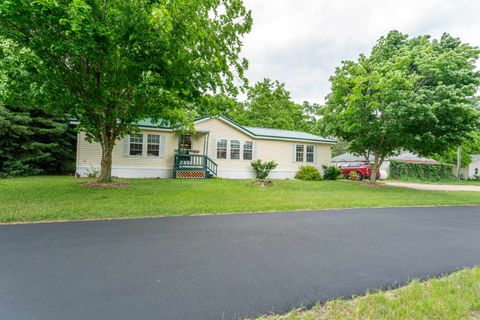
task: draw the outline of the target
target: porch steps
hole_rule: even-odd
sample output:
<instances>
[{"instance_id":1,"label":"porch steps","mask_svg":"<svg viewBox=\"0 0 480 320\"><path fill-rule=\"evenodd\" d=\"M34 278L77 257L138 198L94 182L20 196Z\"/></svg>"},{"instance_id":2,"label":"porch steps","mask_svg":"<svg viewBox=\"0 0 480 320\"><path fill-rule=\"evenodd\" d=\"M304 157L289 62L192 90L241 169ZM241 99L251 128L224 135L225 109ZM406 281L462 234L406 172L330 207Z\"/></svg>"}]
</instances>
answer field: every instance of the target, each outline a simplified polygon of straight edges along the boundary
<instances>
[{"instance_id":1,"label":"porch steps","mask_svg":"<svg viewBox=\"0 0 480 320\"><path fill-rule=\"evenodd\" d=\"M217 164L206 155L188 154L176 154L174 160L174 164L173 177L179 179L206 179L211 178L217 175Z\"/></svg>"}]
</instances>

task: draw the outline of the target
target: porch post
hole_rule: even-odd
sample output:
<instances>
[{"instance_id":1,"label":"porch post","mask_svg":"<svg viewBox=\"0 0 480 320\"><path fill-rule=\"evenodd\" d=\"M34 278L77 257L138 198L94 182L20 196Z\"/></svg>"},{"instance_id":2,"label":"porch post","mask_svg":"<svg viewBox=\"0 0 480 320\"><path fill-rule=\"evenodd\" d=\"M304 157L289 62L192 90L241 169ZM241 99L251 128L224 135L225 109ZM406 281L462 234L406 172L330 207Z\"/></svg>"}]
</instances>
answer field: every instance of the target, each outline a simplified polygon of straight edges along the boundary
<instances>
[{"instance_id":1,"label":"porch post","mask_svg":"<svg viewBox=\"0 0 480 320\"><path fill-rule=\"evenodd\" d=\"M181 152L182 136L182 135L179 131L178 135L179 133L178 141L177 154L180 154Z\"/></svg>"},{"instance_id":2,"label":"porch post","mask_svg":"<svg viewBox=\"0 0 480 320\"><path fill-rule=\"evenodd\" d=\"M204 142L204 150L203 154L207 156L208 156L208 148L209 136L209 132L205 135Z\"/></svg>"}]
</instances>

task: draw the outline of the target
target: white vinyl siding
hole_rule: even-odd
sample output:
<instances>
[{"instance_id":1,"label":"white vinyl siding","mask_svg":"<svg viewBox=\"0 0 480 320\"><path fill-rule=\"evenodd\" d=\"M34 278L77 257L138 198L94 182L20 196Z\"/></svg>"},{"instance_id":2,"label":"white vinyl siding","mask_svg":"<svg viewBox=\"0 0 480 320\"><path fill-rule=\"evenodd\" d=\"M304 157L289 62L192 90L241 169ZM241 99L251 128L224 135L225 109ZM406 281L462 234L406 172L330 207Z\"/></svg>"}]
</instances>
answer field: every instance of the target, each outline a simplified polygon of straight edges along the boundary
<instances>
[{"instance_id":1,"label":"white vinyl siding","mask_svg":"<svg viewBox=\"0 0 480 320\"><path fill-rule=\"evenodd\" d=\"M293 177L300 167L306 160L305 155L302 163L295 162L295 150L296 144L307 145L315 145L314 165L329 165L331 157L331 145L321 143L293 141L283 141L264 139L257 139L237 129L225 122L217 119L211 119L194 125L197 133L192 140L192 149L203 150L205 136L202 132L209 132L208 155L211 159L216 159L216 141L222 139L227 140L227 148L226 159L213 160L218 163L219 177L241 177L246 178L254 177L249 158L249 152L244 150L247 141L252 141L252 159L261 159L266 162L272 160L278 163L278 167L272 172L272 178L280 178ZM130 148L129 135L117 141L112 154L115 175L129 177L134 177L139 169L137 177L151 177L154 172L161 171L167 176L171 176L175 150L178 149L179 133L165 130L140 129L143 134L142 156L129 156ZM77 168L81 170L88 170L92 167L99 169L101 161L101 146L97 143L89 143L86 139L84 132L80 132L78 141ZM147 134L160 134L160 157L147 156L148 139ZM230 155L229 144L230 140L239 140L241 145L241 160L228 160ZM470 172L473 177L475 167L480 167L476 163L470 167Z\"/></svg>"},{"instance_id":2,"label":"white vinyl siding","mask_svg":"<svg viewBox=\"0 0 480 320\"><path fill-rule=\"evenodd\" d=\"M164 135L160 135L159 155L159 157L165 158L166 156L166 136Z\"/></svg>"}]
</instances>

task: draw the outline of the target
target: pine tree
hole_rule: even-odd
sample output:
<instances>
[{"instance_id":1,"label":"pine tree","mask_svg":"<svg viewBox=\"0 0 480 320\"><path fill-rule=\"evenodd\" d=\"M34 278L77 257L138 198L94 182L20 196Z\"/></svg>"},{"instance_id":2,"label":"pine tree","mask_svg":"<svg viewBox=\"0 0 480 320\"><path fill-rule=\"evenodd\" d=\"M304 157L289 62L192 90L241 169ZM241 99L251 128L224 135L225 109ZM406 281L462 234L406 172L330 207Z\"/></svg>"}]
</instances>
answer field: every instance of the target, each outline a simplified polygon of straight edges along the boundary
<instances>
[{"instance_id":1,"label":"pine tree","mask_svg":"<svg viewBox=\"0 0 480 320\"><path fill-rule=\"evenodd\" d=\"M66 119L57 119L37 108L4 106L0 108L0 176L20 176L33 175L45 173L63 173L71 171L73 167L75 154L74 146L75 144L75 137L74 130L68 126Z\"/></svg>"},{"instance_id":2,"label":"pine tree","mask_svg":"<svg viewBox=\"0 0 480 320\"><path fill-rule=\"evenodd\" d=\"M64 117L56 116L41 108L36 107L35 100L27 94L30 84L25 80L35 73L35 67L38 63L31 52L22 48L11 41L0 38L0 177L33 175L44 173L61 173L69 171L73 165L75 154L75 137L74 130L68 126L68 120Z\"/></svg>"}]
</instances>

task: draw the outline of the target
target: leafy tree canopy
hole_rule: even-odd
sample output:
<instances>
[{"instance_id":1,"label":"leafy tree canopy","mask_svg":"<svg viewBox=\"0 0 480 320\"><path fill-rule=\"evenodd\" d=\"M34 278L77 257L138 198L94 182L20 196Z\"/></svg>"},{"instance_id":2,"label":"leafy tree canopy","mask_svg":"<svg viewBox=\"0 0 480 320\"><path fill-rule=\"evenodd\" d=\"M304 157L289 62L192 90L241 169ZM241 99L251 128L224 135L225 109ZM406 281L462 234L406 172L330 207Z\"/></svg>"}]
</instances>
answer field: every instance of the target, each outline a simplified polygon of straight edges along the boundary
<instances>
[{"instance_id":1,"label":"leafy tree canopy","mask_svg":"<svg viewBox=\"0 0 480 320\"><path fill-rule=\"evenodd\" d=\"M315 115L320 107L316 104L312 104L305 102L301 105L296 103L291 99L290 92L286 90L285 84L278 81L273 81L269 79L264 79L248 89L246 102L233 104L228 114L229 117L243 125L291 130L306 131L311 132L315 130L315 126L316 120Z\"/></svg>"},{"instance_id":2,"label":"leafy tree canopy","mask_svg":"<svg viewBox=\"0 0 480 320\"><path fill-rule=\"evenodd\" d=\"M69 170L74 163L74 147L75 135L73 129L67 125L67 119L48 113L32 105L33 98L27 94L29 90L28 81L39 62L30 50L22 48L9 40L0 38L0 177L10 176L29 175L47 172L53 172L57 173Z\"/></svg>"},{"instance_id":3,"label":"leafy tree canopy","mask_svg":"<svg viewBox=\"0 0 480 320\"><path fill-rule=\"evenodd\" d=\"M480 154L480 133L476 132L471 132L465 139L461 146L461 167L465 167L471 163L471 156L474 155ZM433 154L432 156L435 160L456 165L457 161L458 147L453 147L448 149L444 152L440 154Z\"/></svg>"},{"instance_id":4,"label":"leafy tree canopy","mask_svg":"<svg viewBox=\"0 0 480 320\"><path fill-rule=\"evenodd\" d=\"M394 155L402 149L425 155L440 153L461 143L468 133L477 129L478 114L474 107L476 100L475 96L480 80L480 73L474 69L480 51L476 48L464 43L446 33L438 40L425 36L410 38L406 35L393 30L386 36L380 38L369 56L362 55L355 61L344 61L330 79L332 86L323 114L325 123L329 133L346 141L350 152L365 155L368 161L373 154L373 167L371 180L375 181L376 172L385 158Z\"/></svg>"},{"instance_id":5,"label":"leafy tree canopy","mask_svg":"<svg viewBox=\"0 0 480 320\"><path fill-rule=\"evenodd\" d=\"M187 123L197 115L197 109L205 109L203 96L216 93L237 94L234 79L243 80L247 62L239 56L242 44L241 37L251 29L251 13L244 6L242 0L186 0L182 1L146 0L2 0L0 4L0 35L12 40L34 53L41 63L31 78L33 84L30 89L43 99L43 105L75 115L89 139L100 143L102 147L102 168L99 181L111 181L111 153L116 140L135 129L133 124L146 117L167 119L173 124Z\"/></svg>"}]
</instances>

